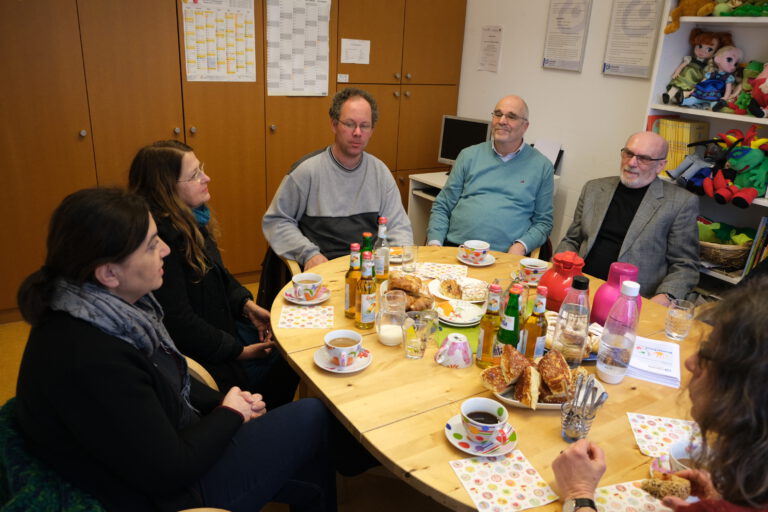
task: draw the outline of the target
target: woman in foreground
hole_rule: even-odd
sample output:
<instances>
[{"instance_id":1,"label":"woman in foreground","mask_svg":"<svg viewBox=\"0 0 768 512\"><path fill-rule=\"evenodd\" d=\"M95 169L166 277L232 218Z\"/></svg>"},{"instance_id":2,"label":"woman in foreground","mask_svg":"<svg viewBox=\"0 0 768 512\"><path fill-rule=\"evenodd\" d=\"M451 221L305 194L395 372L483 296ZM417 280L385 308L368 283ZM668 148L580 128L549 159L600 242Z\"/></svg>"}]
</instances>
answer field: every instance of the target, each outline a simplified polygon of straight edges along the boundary
<instances>
[{"instance_id":1,"label":"woman in foreground","mask_svg":"<svg viewBox=\"0 0 768 512\"><path fill-rule=\"evenodd\" d=\"M293 399L298 382L297 376L275 348L268 331L270 313L254 303L251 293L237 281L224 266L215 238L216 225L207 204L211 197L207 186L212 181L190 146L174 140L156 142L141 149L132 162L129 174L129 188L146 200L157 223L160 236L171 247L171 253L166 259L164 284L154 293L166 313L164 324L182 352L202 364L212 375L222 390L235 385L262 394L270 410Z\"/></svg>"},{"instance_id":2,"label":"woman in foreground","mask_svg":"<svg viewBox=\"0 0 768 512\"><path fill-rule=\"evenodd\" d=\"M31 453L73 484L91 494L109 511L161 510L172 511L203 505L238 511L257 511L269 500L296 504L295 510L335 511L335 474L330 451L333 422L321 402L311 399L296 401L267 413L261 396L233 387L224 396L189 378L186 363L162 323L163 311L151 292L163 284L163 259L169 252L142 197L115 189L88 189L69 195L54 212L49 228L45 265L26 279L18 294L20 311L32 327L21 365L17 389L17 407L20 430Z\"/></svg>"},{"instance_id":3,"label":"woman in foreground","mask_svg":"<svg viewBox=\"0 0 768 512\"><path fill-rule=\"evenodd\" d=\"M751 280L728 293L711 311L712 332L696 353L685 361L685 366L692 374L688 392L692 403L691 414L707 442L696 459L696 466L704 469L692 469L675 473L691 482L692 494L701 500L692 504L670 495L662 500L666 506L685 512L765 510L768 506L768 395L765 389L765 380L768 373L768 278L759 278ZM563 497L591 498L605 469L603 451L593 443L582 440L565 450L552 464Z\"/></svg>"}]
</instances>

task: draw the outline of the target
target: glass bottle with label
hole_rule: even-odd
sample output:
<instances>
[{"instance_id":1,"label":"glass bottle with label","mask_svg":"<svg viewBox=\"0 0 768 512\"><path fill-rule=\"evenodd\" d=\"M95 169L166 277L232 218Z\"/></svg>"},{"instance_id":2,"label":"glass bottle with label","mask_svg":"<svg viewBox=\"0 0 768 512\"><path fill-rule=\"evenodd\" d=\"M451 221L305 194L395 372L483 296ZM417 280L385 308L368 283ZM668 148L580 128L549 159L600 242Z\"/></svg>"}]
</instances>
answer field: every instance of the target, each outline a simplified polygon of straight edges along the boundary
<instances>
[{"instance_id":1,"label":"glass bottle with label","mask_svg":"<svg viewBox=\"0 0 768 512\"><path fill-rule=\"evenodd\" d=\"M584 347L588 337L589 317L589 279L582 275L573 276L570 288L567 293L560 308L553 338L553 345L559 346L570 368L573 369L581 365Z\"/></svg>"},{"instance_id":2,"label":"glass bottle with label","mask_svg":"<svg viewBox=\"0 0 768 512\"><path fill-rule=\"evenodd\" d=\"M519 308L520 293L518 287L513 287L510 291L507 305L501 320L501 324L497 336L498 343L511 345L517 348L519 343L520 333L520 306Z\"/></svg>"},{"instance_id":3,"label":"glass bottle with label","mask_svg":"<svg viewBox=\"0 0 768 512\"><path fill-rule=\"evenodd\" d=\"M498 284L491 284L489 287L489 293L486 311L481 320L479 328L478 342L476 356L476 365L481 368L485 368L500 364L501 346L495 343L496 335L501 322L500 315L500 311L502 287Z\"/></svg>"},{"instance_id":4,"label":"glass bottle with label","mask_svg":"<svg viewBox=\"0 0 768 512\"><path fill-rule=\"evenodd\" d=\"M350 318L355 318L355 310L357 286L361 274L360 247L360 243L352 243L350 246L350 266L345 276L345 317Z\"/></svg>"},{"instance_id":5,"label":"glass bottle with label","mask_svg":"<svg viewBox=\"0 0 768 512\"><path fill-rule=\"evenodd\" d=\"M374 255L375 277L377 282L380 283L388 279L389 275L389 263L390 249L387 237L387 218L382 216L378 218L379 227L378 230L378 236L374 246Z\"/></svg>"},{"instance_id":6,"label":"glass bottle with label","mask_svg":"<svg viewBox=\"0 0 768 512\"><path fill-rule=\"evenodd\" d=\"M361 253L368 252L373 253L373 236L371 232L363 232L362 234L363 238L363 242L361 248Z\"/></svg>"},{"instance_id":7,"label":"glass bottle with label","mask_svg":"<svg viewBox=\"0 0 768 512\"><path fill-rule=\"evenodd\" d=\"M355 326L359 329L369 329L373 328L375 321L377 294L377 285L373 275L373 256L371 252L365 251L362 255L362 265L361 276L358 282L356 298L355 317Z\"/></svg>"},{"instance_id":8,"label":"glass bottle with label","mask_svg":"<svg viewBox=\"0 0 768 512\"><path fill-rule=\"evenodd\" d=\"M528 359L532 361L539 357L543 356L548 325L545 315L546 305L547 287L543 286L538 286L533 311L526 321L521 334L521 346L519 349Z\"/></svg>"}]
</instances>

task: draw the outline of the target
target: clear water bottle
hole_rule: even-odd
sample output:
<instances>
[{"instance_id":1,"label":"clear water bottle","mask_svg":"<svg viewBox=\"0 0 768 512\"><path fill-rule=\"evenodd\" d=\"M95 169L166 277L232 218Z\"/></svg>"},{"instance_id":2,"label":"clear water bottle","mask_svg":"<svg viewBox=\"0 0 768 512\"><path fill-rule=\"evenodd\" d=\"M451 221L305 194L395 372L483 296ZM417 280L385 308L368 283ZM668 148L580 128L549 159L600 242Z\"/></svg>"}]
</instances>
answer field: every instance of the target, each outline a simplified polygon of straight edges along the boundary
<instances>
[{"instance_id":1,"label":"clear water bottle","mask_svg":"<svg viewBox=\"0 0 768 512\"><path fill-rule=\"evenodd\" d=\"M623 281L621 288L621 294L611 308L604 326L600 342L597 365L597 375L603 381L610 384L616 384L622 381L627 371L634 347L636 335L636 327L639 316L639 311L636 299L639 293L639 283L632 281Z\"/></svg>"},{"instance_id":2,"label":"clear water bottle","mask_svg":"<svg viewBox=\"0 0 768 512\"><path fill-rule=\"evenodd\" d=\"M584 348L588 338L589 316L589 279L582 275L573 276L571 287L567 292L559 311L557 322L555 329L553 346L559 347L568 364L571 369L578 367L582 361Z\"/></svg>"}]
</instances>

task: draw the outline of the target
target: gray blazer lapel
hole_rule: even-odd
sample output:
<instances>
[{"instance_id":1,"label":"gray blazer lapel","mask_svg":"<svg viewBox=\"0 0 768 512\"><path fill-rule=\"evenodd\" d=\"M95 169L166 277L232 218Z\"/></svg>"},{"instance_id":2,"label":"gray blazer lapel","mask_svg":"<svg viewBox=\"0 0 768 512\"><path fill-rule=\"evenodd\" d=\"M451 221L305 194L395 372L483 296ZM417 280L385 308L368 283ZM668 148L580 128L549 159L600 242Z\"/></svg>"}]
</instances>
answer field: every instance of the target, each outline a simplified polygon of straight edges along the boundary
<instances>
[{"instance_id":1,"label":"gray blazer lapel","mask_svg":"<svg viewBox=\"0 0 768 512\"><path fill-rule=\"evenodd\" d=\"M583 207L592 211L587 215L583 213L583 217L587 219L588 225L585 226L585 230L588 235L586 252L584 254L589 254L595 241L601 227L608 208L612 199L618 184L618 177L614 180L606 180L600 182L600 187L592 197L593 201L589 204L585 204Z\"/></svg>"},{"instance_id":2,"label":"gray blazer lapel","mask_svg":"<svg viewBox=\"0 0 768 512\"><path fill-rule=\"evenodd\" d=\"M663 185L660 179L656 178L650 185L642 201L626 234L620 250L619 259L621 259L624 255L632 246L636 241L642 243L641 235L660 207L663 203Z\"/></svg>"}]
</instances>

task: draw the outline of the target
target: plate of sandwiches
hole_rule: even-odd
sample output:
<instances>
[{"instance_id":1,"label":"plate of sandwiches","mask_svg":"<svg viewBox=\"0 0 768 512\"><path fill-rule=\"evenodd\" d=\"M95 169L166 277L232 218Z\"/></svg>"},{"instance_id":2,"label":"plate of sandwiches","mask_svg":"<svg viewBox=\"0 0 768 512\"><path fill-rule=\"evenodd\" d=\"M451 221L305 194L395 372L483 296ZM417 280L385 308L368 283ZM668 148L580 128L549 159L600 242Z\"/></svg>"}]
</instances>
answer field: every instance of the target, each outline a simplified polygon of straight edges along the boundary
<instances>
[{"instance_id":1,"label":"plate of sandwiches","mask_svg":"<svg viewBox=\"0 0 768 512\"><path fill-rule=\"evenodd\" d=\"M481 379L484 386L493 392L500 401L516 407L538 410L558 410L564 402L570 400L573 394L577 375L581 373L587 376L589 372L583 367L570 370L561 352L552 349L534 364L511 345L504 345L500 365L485 369L481 374ZM596 379L595 384L600 394L604 389Z\"/></svg>"}]
</instances>

